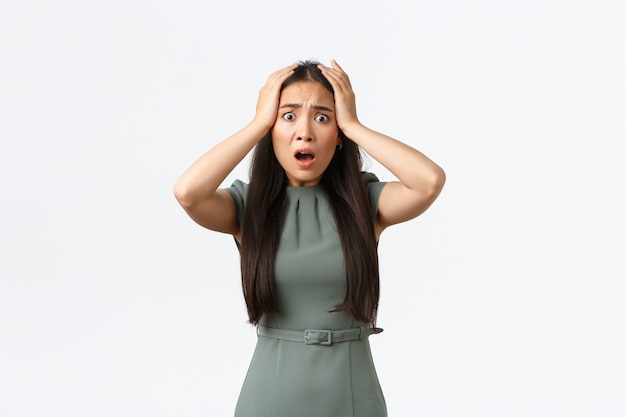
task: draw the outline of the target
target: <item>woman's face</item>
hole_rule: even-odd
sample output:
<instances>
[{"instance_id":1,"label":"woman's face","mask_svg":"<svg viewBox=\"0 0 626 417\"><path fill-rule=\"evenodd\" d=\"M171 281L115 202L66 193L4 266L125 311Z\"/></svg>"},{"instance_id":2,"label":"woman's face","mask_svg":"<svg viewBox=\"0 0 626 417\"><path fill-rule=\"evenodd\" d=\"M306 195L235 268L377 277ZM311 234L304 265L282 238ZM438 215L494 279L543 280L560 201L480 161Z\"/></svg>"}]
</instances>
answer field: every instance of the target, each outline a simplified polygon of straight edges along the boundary
<instances>
[{"instance_id":1,"label":"woman's face","mask_svg":"<svg viewBox=\"0 0 626 417\"><path fill-rule=\"evenodd\" d=\"M333 95L319 83L314 81L301 81L291 84L282 90L279 102L278 116L272 130L272 140L274 151L278 161L285 171L290 186L307 186L319 184L322 176L329 164L340 141L338 128L335 115L335 107Z\"/></svg>"}]
</instances>

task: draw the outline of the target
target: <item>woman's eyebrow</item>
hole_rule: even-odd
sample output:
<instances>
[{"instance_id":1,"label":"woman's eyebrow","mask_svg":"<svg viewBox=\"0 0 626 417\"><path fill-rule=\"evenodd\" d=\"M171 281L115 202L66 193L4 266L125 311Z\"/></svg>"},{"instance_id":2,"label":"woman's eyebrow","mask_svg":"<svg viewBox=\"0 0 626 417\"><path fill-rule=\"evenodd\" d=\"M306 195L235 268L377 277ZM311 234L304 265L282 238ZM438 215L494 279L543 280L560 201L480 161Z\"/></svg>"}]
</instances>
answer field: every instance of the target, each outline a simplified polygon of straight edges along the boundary
<instances>
[{"instance_id":1,"label":"woman's eyebrow","mask_svg":"<svg viewBox=\"0 0 626 417\"><path fill-rule=\"evenodd\" d=\"M282 105L281 104L280 108L301 108L303 104L291 103L286 103ZM313 105L312 108L319 111L334 112L331 108L325 106L317 105Z\"/></svg>"}]
</instances>

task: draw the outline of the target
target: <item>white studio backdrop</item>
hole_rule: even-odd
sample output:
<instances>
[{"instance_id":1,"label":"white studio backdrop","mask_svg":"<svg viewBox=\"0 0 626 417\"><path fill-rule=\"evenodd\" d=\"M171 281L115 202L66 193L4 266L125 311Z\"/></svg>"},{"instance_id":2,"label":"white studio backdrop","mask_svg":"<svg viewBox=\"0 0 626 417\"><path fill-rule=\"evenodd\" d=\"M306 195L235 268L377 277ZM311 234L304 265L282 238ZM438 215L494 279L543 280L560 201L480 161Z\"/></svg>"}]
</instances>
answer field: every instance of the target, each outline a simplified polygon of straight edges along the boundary
<instances>
[{"instance_id":1,"label":"white studio backdrop","mask_svg":"<svg viewBox=\"0 0 626 417\"><path fill-rule=\"evenodd\" d=\"M299 59L338 60L352 78L361 122L418 148L444 167L449 179L439 200L421 217L385 231L380 242L382 292L378 324L386 331L370 340L390 416L465 417L626 416L626 308L624 144L626 137L626 3L617 0L439 1L202 2L198 1L2 1L0 10L0 415L4 417L231 416L254 347L255 331L247 323L240 289L237 251L231 237L206 231L193 223L177 205L171 190L176 179L201 153L245 125L253 115L258 91L271 72ZM367 168L384 180L393 179L383 167L369 159ZM248 177L246 160L225 182Z\"/></svg>"}]
</instances>

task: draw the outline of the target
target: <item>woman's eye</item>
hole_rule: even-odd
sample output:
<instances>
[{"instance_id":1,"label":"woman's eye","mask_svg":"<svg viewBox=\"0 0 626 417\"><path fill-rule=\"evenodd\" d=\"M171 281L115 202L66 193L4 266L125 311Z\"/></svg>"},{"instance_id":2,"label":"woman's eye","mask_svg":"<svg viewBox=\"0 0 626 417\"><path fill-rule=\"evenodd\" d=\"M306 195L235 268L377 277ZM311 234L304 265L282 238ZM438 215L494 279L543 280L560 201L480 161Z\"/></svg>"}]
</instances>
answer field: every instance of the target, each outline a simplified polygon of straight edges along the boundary
<instances>
[{"instance_id":1,"label":"woman's eye","mask_svg":"<svg viewBox=\"0 0 626 417\"><path fill-rule=\"evenodd\" d=\"M285 120L293 120L295 119L295 115L291 112L288 112L284 114L283 117Z\"/></svg>"},{"instance_id":2,"label":"woman's eye","mask_svg":"<svg viewBox=\"0 0 626 417\"><path fill-rule=\"evenodd\" d=\"M316 116L315 120L320 122L324 122L329 120L329 117L323 114L320 114Z\"/></svg>"}]
</instances>

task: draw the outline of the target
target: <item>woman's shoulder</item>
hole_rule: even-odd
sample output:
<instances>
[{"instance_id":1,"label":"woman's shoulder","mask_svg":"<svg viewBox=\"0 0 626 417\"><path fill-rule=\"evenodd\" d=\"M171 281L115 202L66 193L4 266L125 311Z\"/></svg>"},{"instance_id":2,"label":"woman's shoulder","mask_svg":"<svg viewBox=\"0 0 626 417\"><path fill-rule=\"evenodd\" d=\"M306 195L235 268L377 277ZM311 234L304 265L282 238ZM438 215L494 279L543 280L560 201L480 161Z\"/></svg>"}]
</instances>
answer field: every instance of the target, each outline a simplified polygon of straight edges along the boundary
<instances>
[{"instance_id":1,"label":"woman's shoulder","mask_svg":"<svg viewBox=\"0 0 626 417\"><path fill-rule=\"evenodd\" d=\"M247 191L248 187L248 183L245 182L239 179L235 179L229 187L225 189L229 191L230 192L237 192L244 193Z\"/></svg>"},{"instance_id":2,"label":"woman's shoulder","mask_svg":"<svg viewBox=\"0 0 626 417\"><path fill-rule=\"evenodd\" d=\"M364 183L366 186L372 183L376 182L380 182L379 177L378 179L377 175L372 172L364 171L361 172L362 179Z\"/></svg>"},{"instance_id":3,"label":"woman's shoulder","mask_svg":"<svg viewBox=\"0 0 626 417\"><path fill-rule=\"evenodd\" d=\"M360 174L362 174L362 178L373 213L376 214L378 210L378 203L382 190L387 183L385 182L381 182L377 176L377 175L371 172L365 172L365 171Z\"/></svg>"},{"instance_id":4,"label":"woman's shoulder","mask_svg":"<svg viewBox=\"0 0 626 417\"><path fill-rule=\"evenodd\" d=\"M363 182L367 190L374 189L379 191L383 188L386 182L381 182L377 175L372 172L363 171L361 173Z\"/></svg>"},{"instance_id":5,"label":"woman's shoulder","mask_svg":"<svg viewBox=\"0 0 626 417\"><path fill-rule=\"evenodd\" d=\"M230 194L234 201L236 206L238 219L242 220L243 216L244 208L246 203L247 197L248 183L244 182L239 179L233 181L230 187L224 189Z\"/></svg>"}]
</instances>

